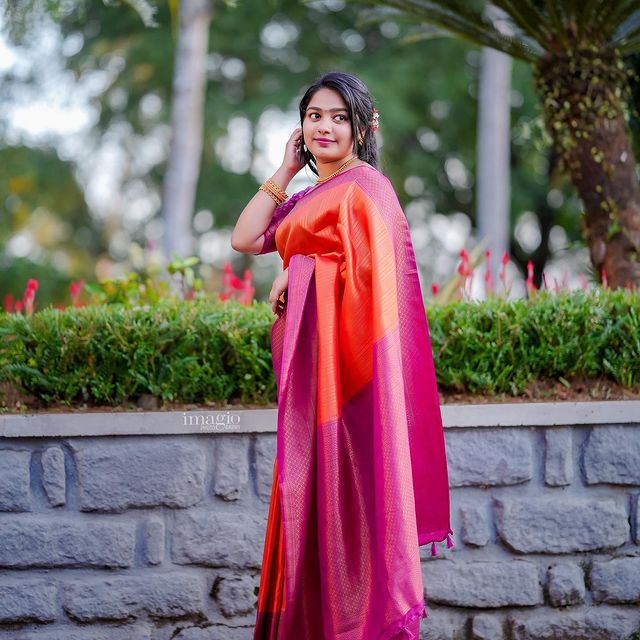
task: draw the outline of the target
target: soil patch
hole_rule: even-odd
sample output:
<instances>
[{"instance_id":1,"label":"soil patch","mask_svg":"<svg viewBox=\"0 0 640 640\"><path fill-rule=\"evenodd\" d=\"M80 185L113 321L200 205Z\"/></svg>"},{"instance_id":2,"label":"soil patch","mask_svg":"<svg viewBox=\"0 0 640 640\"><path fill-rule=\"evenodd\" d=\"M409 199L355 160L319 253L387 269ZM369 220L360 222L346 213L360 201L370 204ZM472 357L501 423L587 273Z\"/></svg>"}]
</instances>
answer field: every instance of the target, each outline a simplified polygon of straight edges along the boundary
<instances>
[{"instance_id":1,"label":"soil patch","mask_svg":"<svg viewBox=\"0 0 640 640\"><path fill-rule=\"evenodd\" d=\"M460 404L494 404L536 402L572 402L630 400L640 400L640 385L630 388L624 387L611 380L601 379L574 379L566 384L559 381L538 381L531 383L522 395L514 396L507 394L494 395L447 392L439 392L441 405ZM38 398L21 393L6 383L1 383L0 388L0 413L32 413L37 412L50 413L116 412L169 411L230 411L244 409L273 409L278 407L275 403L264 405L242 403L238 402L222 403L211 402L202 404L162 402L154 396L144 395L138 401L116 406L79 404L70 406L62 403L44 405Z\"/></svg>"}]
</instances>

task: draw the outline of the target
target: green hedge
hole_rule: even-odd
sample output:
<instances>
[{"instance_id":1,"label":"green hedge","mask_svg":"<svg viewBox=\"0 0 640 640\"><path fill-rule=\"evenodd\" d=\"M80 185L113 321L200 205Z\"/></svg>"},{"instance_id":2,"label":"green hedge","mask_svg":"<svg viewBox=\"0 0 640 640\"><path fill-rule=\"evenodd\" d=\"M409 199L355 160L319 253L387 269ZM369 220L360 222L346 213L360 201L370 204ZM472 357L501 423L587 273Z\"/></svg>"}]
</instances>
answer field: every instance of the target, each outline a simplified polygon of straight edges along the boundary
<instances>
[{"instance_id":1,"label":"green hedge","mask_svg":"<svg viewBox=\"0 0 640 640\"><path fill-rule=\"evenodd\" d=\"M266 302L246 307L234 302L191 301L187 302L164 302L151 308L127 309L115 304L63 310L47 309L28 317L0 313L0 380L48 403L115 405L150 394L168 402L193 403L236 401L253 405L274 402L276 397L269 342L274 316ZM531 381L580 377L614 380L628 388L640 383L640 295L625 291L599 291L539 295L533 300L506 301L497 299L476 303L458 301L445 306L428 306L427 311L440 391L520 395Z\"/></svg>"},{"instance_id":2,"label":"green hedge","mask_svg":"<svg viewBox=\"0 0 640 640\"><path fill-rule=\"evenodd\" d=\"M29 318L0 314L0 381L9 382L45 402L117 404L136 399L143 394L151 394L165 401L193 403L237 398L243 402L264 403L272 400L276 393L269 343L273 315L267 304L255 304L249 309L236 302L223 303L199 302L163 302L152 308L127 309L120 305L91 306L64 310L46 309Z\"/></svg>"},{"instance_id":3,"label":"green hedge","mask_svg":"<svg viewBox=\"0 0 640 640\"><path fill-rule=\"evenodd\" d=\"M494 394L500 393L521 394L531 381L553 380L577 378L608 379L630 388L640 383L640 294L624 290L589 292L580 291L560 294L539 293L534 300L505 301L497 299L476 304L460 302L441 307L432 307L427 310L438 380L441 389Z\"/></svg>"}]
</instances>

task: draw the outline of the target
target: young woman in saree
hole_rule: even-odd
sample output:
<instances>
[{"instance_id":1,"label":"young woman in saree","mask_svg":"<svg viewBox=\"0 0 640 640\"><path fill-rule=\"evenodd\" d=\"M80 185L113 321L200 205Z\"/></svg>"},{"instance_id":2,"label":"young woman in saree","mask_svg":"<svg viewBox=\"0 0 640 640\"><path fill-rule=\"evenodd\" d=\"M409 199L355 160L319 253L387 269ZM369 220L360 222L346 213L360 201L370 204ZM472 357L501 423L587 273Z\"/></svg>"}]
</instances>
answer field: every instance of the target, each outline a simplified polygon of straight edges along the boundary
<instances>
[{"instance_id":1,"label":"young woman in saree","mask_svg":"<svg viewBox=\"0 0 640 640\"><path fill-rule=\"evenodd\" d=\"M431 543L434 556L437 542L451 539L448 475L440 409L425 311L408 224L391 183L378 168L377 142L378 115L367 87L353 75L333 71L320 77L300 99L300 125L288 140L282 165L262 186L240 215L232 236L232 247L241 252L261 254L277 250L283 261L283 272L275 279L269 298L277 317L270 332L273 362L278 390L277 449L263 555L254 640L417 640L421 618L426 616L419 546ZM285 190L293 177L306 165L318 176L317 183L287 198Z\"/></svg>"}]
</instances>

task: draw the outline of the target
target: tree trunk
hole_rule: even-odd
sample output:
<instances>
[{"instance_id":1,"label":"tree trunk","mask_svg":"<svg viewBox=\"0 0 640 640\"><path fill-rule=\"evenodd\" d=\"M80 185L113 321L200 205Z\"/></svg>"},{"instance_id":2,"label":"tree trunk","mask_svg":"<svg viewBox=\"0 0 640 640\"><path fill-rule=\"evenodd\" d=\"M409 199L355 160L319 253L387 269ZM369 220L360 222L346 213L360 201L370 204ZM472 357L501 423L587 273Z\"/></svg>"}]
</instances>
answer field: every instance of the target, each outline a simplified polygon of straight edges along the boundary
<instances>
[{"instance_id":1,"label":"tree trunk","mask_svg":"<svg viewBox=\"0 0 640 640\"><path fill-rule=\"evenodd\" d=\"M480 238L488 238L488 248L491 252L491 264L493 272L497 273L503 253L509 250L510 226L510 144L511 122L510 102L512 59L507 54L485 47L482 51L479 83L478 108L477 145L476 223ZM486 11L487 17L497 25L502 14L491 5Z\"/></svg>"},{"instance_id":2,"label":"tree trunk","mask_svg":"<svg viewBox=\"0 0 640 640\"><path fill-rule=\"evenodd\" d=\"M581 171L572 173L572 179L585 205L587 230L592 263L599 270L605 271L610 287L640 286L640 263L637 258L640 247L640 192L636 172L636 161L631 147L629 134L622 113L616 119L604 119L599 133L589 141L581 141L575 152L581 163ZM602 162L595 161L591 150L592 142L602 153Z\"/></svg>"},{"instance_id":3,"label":"tree trunk","mask_svg":"<svg viewBox=\"0 0 640 640\"><path fill-rule=\"evenodd\" d=\"M497 273L503 253L509 249L510 226L510 112L511 58L502 52L483 47L479 89L478 137L476 198L477 204L477 226L480 237L488 239L488 247L491 252L492 270Z\"/></svg>"},{"instance_id":4,"label":"tree trunk","mask_svg":"<svg viewBox=\"0 0 640 640\"><path fill-rule=\"evenodd\" d=\"M192 219L202 151L203 123L203 111L206 81L206 62L208 51L208 35L213 12L213 0L181 0L179 4L179 32L174 65L172 109L172 132L168 162L164 182L162 211L165 258L170 261L173 252L185 258L193 252Z\"/></svg>"},{"instance_id":5,"label":"tree trunk","mask_svg":"<svg viewBox=\"0 0 640 640\"><path fill-rule=\"evenodd\" d=\"M611 288L640 287L640 192L630 134L624 115L624 101L628 89L626 71L616 54L595 50L586 50L547 58L539 65L537 82L544 99L546 125L562 157L563 163L584 204L585 214L583 233L590 248L592 264L598 276L602 277L603 271Z\"/></svg>"}]
</instances>

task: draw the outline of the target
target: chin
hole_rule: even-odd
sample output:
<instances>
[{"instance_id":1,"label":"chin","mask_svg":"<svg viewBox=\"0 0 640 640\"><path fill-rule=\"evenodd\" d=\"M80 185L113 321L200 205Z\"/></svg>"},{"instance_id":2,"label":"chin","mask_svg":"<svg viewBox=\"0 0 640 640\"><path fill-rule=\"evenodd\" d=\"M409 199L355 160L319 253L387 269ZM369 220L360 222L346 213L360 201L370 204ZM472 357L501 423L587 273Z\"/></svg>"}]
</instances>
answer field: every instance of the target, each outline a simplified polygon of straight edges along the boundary
<instances>
[{"instance_id":1,"label":"chin","mask_svg":"<svg viewBox=\"0 0 640 640\"><path fill-rule=\"evenodd\" d=\"M346 155L346 151L345 153L328 152L324 149L319 149L314 155L316 159L321 161L325 163L334 162L338 161Z\"/></svg>"}]
</instances>

